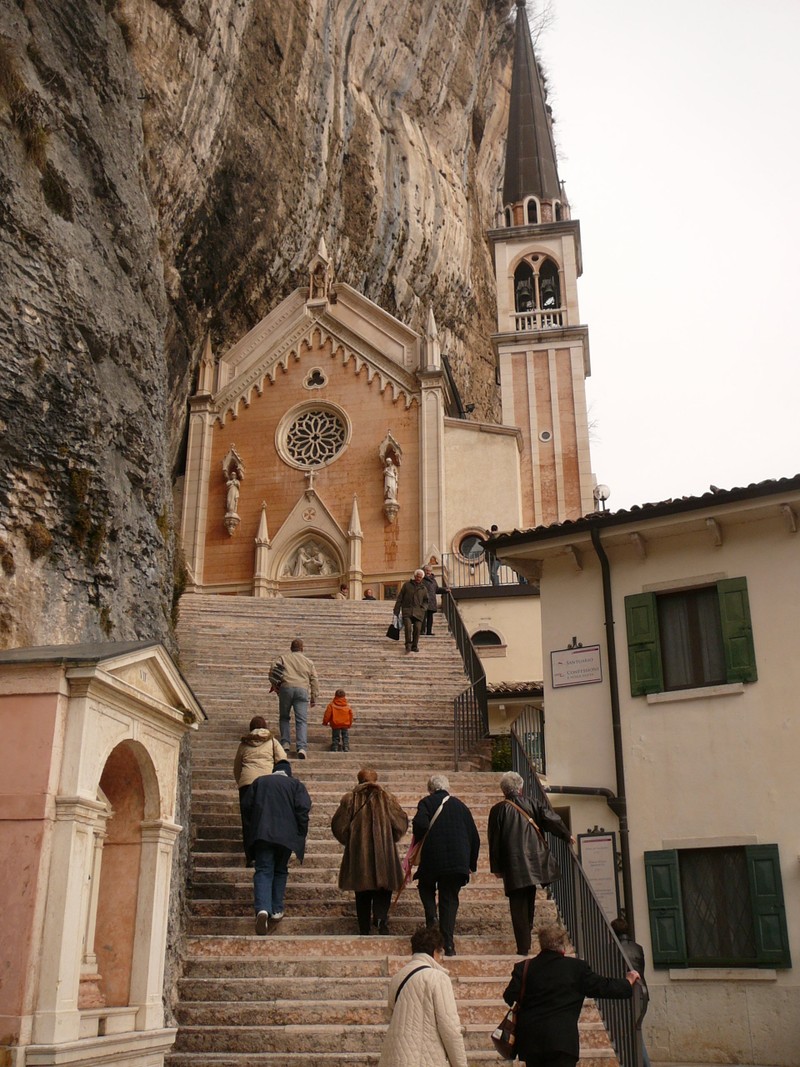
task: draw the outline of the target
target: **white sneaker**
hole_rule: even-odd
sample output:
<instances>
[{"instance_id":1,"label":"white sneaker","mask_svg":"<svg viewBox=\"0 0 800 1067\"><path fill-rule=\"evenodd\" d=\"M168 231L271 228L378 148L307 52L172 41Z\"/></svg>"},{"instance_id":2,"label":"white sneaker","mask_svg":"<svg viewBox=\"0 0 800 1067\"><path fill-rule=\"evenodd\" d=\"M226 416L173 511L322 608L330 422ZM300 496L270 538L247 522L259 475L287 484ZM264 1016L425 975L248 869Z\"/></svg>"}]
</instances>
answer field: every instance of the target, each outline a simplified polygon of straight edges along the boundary
<instances>
[{"instance_id":1,"label":"white sneaker","mask_svg":"<svg viewBox=\"0 0 800 1067\"><path fill-rule=\"evenodd\" d=\"M283 919L285 913L282 911L271 914L271 918L273 922L278 922Z\"/></svg>"},{"instance_id":2,"label":"white sneaker","mask_svg":"<svg viewBox=\"0 0 800 1067\"><path fill-rule=\"evenodd\" d=\"M263 911L258 912L256 919L256 934L262 936L267 934L269 916L267 911L261 910Z\"/></svg>"}]
</instances>

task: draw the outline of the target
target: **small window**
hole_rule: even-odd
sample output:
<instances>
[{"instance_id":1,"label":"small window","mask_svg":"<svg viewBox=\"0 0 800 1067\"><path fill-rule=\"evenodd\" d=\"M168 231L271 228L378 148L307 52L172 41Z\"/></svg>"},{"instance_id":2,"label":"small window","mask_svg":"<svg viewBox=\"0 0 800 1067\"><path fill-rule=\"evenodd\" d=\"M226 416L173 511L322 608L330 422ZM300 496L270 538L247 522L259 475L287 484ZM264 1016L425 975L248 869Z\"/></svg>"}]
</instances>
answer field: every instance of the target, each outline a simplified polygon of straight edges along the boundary
<instances>
[{"instance_id":1,"label":"small window","mask_svg":"<svg viewBox=\"0 0 800 1067\"><path fill-rule=\"evenodd\" d=\"M493 631L489 630L478 630L473 634L471 639L473 644L477 647L494 647L501 646L503 643L499 635Z\"/></svg>"},{"instance_id":2,"label":"small window","mask_svg":"<svg viewBox=\"0 0 800 1067\"><path fill-rule=\"evenodd\" d=\"M536 307L534 272L530 264L523 260L516 269L514 277L515 309L518 313L530 311Z\"/></svg>"},{"instance_id":3,"label":"small window","mask_svg":"<svg viewBox=\"0 0 800 1067\"><path fill-rule=\"evenodd\" d=\"M539 286L542 310L554 310L560 308L561 303L558 266L551 260L547 258L542 264L539 271Z\"/></svg>"},{"instance_id":4,"label":"small window","mask_svg":"<svg viewBox=\"0 0 800 1067\"><path fill-rule=\"evenodd\" d=\"M791 962L777 845L747 846L655 851L644 854L654 965L659 966L724 967L791 967Z\"/></svg>"},{"instance_id":5,"label":"small window","mask_svg":"<svg viewBox=\"0 0 800 1067\"><path fill-rule=\"evenodd\" d=\"M538 205L535 199L530 198L526 204L527 224L538 224L539 220L539 216Z\"/></svg>"},{"instance_id":6,"label":"small window","mask_svg":"<svg viewBox=\"0 0 800 1067\"><path fill-rule=\"evenodd\" d=\"M714 585L661 594L647 593L625 597L631 689L632 696L705 687L734 682L754 682L757 677L746 580L739 578L722 580Z\"/></svg>"},{"instance_id":7,"label":"small window","mask_svg":"<svg viewBox=\"0 0 800 1067\"><path fill-rule=\"evenodd\" d=\"M510 208L506 208L504 214L506 227L512 227L512 216Z\"/></svg>"},{"instance_id":8,"label":"small window","mask_svg":"<svg viewBox=\"0 0 800 1067\"><path fill-rule=\"evenodd\" d=\"M474 534L470 534L461 539L458 549L461 556L470 561L475 561L479 560L483 557L484 551L483 545L479 537Z\"/></svg>"}]
</instances>

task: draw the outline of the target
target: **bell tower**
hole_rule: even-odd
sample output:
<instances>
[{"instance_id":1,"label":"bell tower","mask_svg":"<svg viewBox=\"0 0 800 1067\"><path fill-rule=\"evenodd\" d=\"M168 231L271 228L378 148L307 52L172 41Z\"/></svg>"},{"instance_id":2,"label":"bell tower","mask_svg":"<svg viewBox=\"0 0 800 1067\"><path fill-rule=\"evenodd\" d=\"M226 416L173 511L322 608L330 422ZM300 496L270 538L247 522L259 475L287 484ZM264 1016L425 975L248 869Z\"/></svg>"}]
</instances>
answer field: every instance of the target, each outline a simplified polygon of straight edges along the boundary
<instances>
[{"instance_id":1,"label":"bell tower","mask_svg":"<svg viewBox=\"0 0 800 1067\"><path fill-rule=\"evenodd\" d=\"M522 523L532 526L573 519L594 509L585 384L590 371L588 329L579 323L577 279L582 273L580 226L571 216L564 189L559 179L550 111L541 74L534 52L524 0L518 0L504 181L496 228L488 232L493 246L497 288L498 320L493 342L499 371L503 423L521 427L524 444L522 459Z\"/></svg>"}]
</instances>

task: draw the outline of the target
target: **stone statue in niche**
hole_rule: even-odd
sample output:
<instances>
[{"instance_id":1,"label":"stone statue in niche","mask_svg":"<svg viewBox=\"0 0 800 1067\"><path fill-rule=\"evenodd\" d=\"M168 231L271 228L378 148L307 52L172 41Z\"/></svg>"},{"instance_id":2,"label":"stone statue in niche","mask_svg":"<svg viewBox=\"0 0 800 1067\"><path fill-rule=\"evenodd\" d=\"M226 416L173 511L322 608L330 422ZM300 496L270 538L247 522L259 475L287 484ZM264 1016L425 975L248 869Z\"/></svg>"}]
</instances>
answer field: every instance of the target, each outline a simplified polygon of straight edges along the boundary
<instances>
[{"instance_id":1,"label":"stone statue in niche","mask_svg":"<svg viewBox=\"0 0 800 1067\"><path fill-rule=\"evenodd\" d=\"M240 479L235 469L230 472L227 482L227 493L226 502L227 514L236 514L238 505L240 489Z\"/></svg>"},{"instance_id":2,"label":"stone statue in niche","mask_svg":"<svg viewBox=\"0 0 800 1067\"><path fill-rule=\"evenodd\" d=\"M283 576L297 578L327 576L339 573L340 568L334 557L315 541L311 540L303 544L290 556L283 569Z\"/></svg>"},{"instance_id":3,"label":"stone statue in niche","mask_svg":"<svg viewBox=\"0 0 800 1067\"><path fill-rule=\"evenodd\" d=\"M398 497L399 475L399 469L402 459L402 448L389 431L379 447L379 455L383 470L383 512L390 523L394 522L401 506Z\"/></svg>"},{"instance_id":4,"label":"stone statue in niche","mask_svg":"<svg viewBox=\"0 0 800 1067\"><path fill-rule=\"evenodd\" d=\"M226 488L224 525L228 533L232 536L240 522L238 507L240 496L241 484L244 478L244 463L233 445L229 450L222 463L222 467Z\"/></svg>"},{"instance_id":5,"label":"stone statue in niche","mask_svg":"<svg viewBox=\"0 0 800 1067\"><path fill-rule=\"evenodd\" d=\"M398 469L391 455L386 456L384 468L384 501L397 503L398 479Z\"/></svg>"}]
</instances>

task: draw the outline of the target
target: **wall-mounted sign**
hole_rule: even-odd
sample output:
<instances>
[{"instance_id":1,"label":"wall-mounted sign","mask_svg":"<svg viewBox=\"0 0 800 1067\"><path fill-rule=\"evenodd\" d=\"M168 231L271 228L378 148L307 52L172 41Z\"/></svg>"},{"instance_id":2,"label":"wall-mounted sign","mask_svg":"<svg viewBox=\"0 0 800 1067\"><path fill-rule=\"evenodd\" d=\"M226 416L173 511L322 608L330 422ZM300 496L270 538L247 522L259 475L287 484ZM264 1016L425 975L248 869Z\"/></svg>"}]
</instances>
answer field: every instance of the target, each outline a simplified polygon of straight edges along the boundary
<instances>
[{"instance_id":1,"label":"wall-mounted sign","mask_svg":"<svg viewBox=\"0 0 800 1067\"><path fill-rule=\"evenodd\" d=\"M619 915L619 898L617 876L616 847L616 834L611 832L598 834L578 834L579 857L585 873L600 904L609 922Z\"/></svg>"},{"instance_id":2,"label":"wall-mounted sign","mask_svg":"<svg viewBox=\"0 0 800 1067\"><path fill-rule=\"evenodd\" d=\"M553 688L597 683L602 681L602 673L600 645L592 645L551 651L551 671Z\"/></svg>"}]
</instances>

